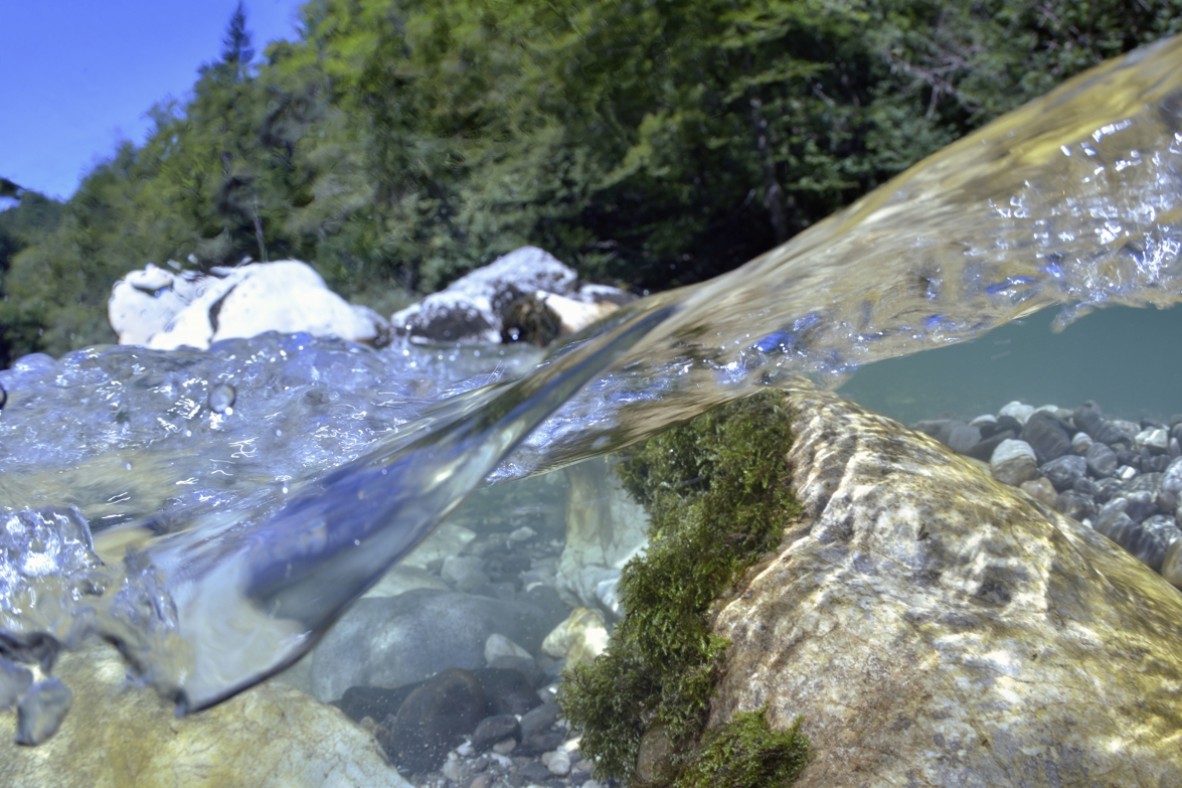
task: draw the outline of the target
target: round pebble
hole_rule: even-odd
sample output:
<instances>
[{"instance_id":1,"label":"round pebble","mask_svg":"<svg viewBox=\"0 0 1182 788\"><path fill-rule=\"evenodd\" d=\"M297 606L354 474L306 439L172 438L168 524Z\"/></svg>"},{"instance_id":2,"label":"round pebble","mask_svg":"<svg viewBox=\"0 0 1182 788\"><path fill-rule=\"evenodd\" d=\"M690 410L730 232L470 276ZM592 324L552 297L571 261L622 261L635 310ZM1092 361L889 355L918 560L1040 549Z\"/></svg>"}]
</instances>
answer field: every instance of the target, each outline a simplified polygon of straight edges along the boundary
<instances>
[{"instance_id":1,"label":"round pebble","mask_svg":"<svg viewBox=\"0 0 1182 788\"><path fill-rule=\"evenodd\" d=\"M558 776L565 776L571 772L571 763L570 754L564 749L560 749L549 755L549 759L544 759L544 762L551 773Z\"/></svg>"},{"instance_id":2,"label":"round pebble","mask_svg":"<svg viewBox=\"0 0 1182 788\"><path fill-rule=\"evenodd\" d=\"M990 463L993 476L1003 482L1015 486L1038 477L1038 473L1035 452L1024 440L1008 439L1001 442L994 451Z\"/></svg>"},{"instance_id":3,"label":"round pebble","mask_svg":"<svg viewBox=\"0 0 1182 788\"><path fill-rule=\"evenodd\" d=\"M1024 425L1036 409L1032 406L1018 401L1012 401L1001 408L998 413L999 416L1007 416L1014 419Z\"/></svg>"},{"instance_id":4,"label":"round pebble","mask_svg":"<svg viewBox=\"0 0 1182 788\"><path fill-rule=\"evenodd\" d=\"M982 414L971 421L982 437L971 446L957 446L962 454L989 461L992 475L1000 481L1018 487L1070 517L1093 526L1178 587L1182 587L1182 413L1164 423L1147 418L1137 422L1105 416L1098 405L1088 401L1072 412L1049 404L1036 409L1015 400L1000 408L997 415ZM918 422L916 427L949 443L951 425L964 424L948 418Z\"/></svg>"}]
</instances>

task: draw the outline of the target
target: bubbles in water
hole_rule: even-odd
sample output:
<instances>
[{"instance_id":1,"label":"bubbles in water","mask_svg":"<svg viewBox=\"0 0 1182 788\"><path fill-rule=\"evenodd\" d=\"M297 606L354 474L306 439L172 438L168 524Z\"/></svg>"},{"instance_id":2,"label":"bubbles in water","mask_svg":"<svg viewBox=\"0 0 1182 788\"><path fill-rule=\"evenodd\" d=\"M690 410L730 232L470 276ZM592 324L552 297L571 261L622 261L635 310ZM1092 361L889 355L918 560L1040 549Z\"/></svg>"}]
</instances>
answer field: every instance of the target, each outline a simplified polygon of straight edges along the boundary
<instances>
[{"instance_id":1,"label":"bubbles in water","mask_svg":"<svg viewBox=\"0 0 1182 788\"><path fill-rule=\"evenodd\" d=\"M227 383L221 383L211 389L208 398L208 403L209 407L213 412L220 413L225 413L231 409L236 399L236 391L234 387Z\"/></svg>"}]
</instances>

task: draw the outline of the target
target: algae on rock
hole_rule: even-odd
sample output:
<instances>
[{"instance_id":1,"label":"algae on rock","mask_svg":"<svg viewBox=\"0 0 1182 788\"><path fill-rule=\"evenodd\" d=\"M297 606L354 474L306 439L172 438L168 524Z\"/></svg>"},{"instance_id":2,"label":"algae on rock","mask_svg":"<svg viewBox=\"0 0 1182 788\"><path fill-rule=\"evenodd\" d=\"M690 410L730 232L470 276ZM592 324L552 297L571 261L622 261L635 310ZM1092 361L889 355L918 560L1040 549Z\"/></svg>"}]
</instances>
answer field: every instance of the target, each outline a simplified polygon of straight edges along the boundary
<instances>
[{"instance_id":1,"label":"algae on rock","mask_svg":"<svg viewBox=\"0 0 1182 788\"><path fill-rule=\"evenodd\" d=\"M649 440L620 467L625 487L647 508L651 519L649 548L625 567L619 586L625 616L612 633L607 652L591 664L569 670L562 700L566 716L582 733L582 750L597 760L599 773L652 784L704 784L706 763L693 760L710 754L710 745L698 746L728 641L711 633L708 616L716 600L724 598L742 572L779 544L784 525L800 511L791 492L787 453L790 442L789 416L782 395L769 392L721 407ZM751 757L801 762L807 749L803 737L792 730L791 735L766 738L762 747L746 748ZM670 746L660 748L670 754L653 774L636 774L642 736L658 730ZM709 741L741 754L735 743L750 733L751 719L735 719L735 731L713 731ZM730 766L737 775L747 767L736 762ZM762 748L770 743L777 756Z\"/></svg>"}]
</instances>

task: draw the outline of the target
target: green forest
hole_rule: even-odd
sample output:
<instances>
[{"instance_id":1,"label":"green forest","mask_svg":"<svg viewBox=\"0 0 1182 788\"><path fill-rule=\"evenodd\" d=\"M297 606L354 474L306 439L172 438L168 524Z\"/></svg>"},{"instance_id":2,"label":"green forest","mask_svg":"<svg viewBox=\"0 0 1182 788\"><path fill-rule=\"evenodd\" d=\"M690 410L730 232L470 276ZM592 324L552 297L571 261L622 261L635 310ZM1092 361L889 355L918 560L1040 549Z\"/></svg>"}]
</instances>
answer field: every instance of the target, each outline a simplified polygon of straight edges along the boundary
<instances>
[{"instance_id":1,"label":"green forest","mask_svg":"<svg viewBox=\"0 0 1182 788\"><path fill-rule=\"evenodd\" d=\"M87 176L74 196L63 205L0 177L0 195L17 204L0 213L0 367L33 350L57 355L84 345L115 341L106 321L106 300L114 280L133 268L174 259L195 270L252 260L308 260L344 297L388 312L519 245L540 245L590 278L644 291L697 281L731 269L822 218L936 149L1105 58L1182 29L1182 0L692 0L311 0L302 7L299 39L254 50L247 9L240 5L185 100L151 107L153 130L141 146L125 142Z\"/></svg>"}]
</instances>

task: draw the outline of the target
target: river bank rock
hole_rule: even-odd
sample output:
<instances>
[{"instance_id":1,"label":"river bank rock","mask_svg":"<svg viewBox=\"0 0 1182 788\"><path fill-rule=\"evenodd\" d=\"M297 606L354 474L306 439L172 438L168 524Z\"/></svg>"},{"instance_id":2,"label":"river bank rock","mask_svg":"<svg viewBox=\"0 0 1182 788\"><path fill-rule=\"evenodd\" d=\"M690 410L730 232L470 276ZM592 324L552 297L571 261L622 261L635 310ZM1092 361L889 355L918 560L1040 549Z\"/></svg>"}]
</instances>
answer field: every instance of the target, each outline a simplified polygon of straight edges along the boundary
<instances>
[{"instance_id":1,"label":"river bank rock","mask_svg":"<svg viewBox=\"0 0 1182 788\"><path fill-rule=\"evenodd\" d=\"M1182 594L1104 537L1013 490L935 442L825 392L802 388L789 395L795 437L789 455L802 518L788 525L780 548L746 575L735 594L717 608L712 631L731 641L711 702L708 728L719 727L741 713L765 710L771 727L788 728L798 717L813 752L799 785L1182 784L1182 761L1177 746L1182 710L1175 698L1182 687Z\"/></svg>"},{"instance_id":2,"label":"river bank rock","mask_svg":"<svg viewBox=\"0 0 1182 788\"><path fill-rule=\"evenodd\" d=\"M170 272L150 264L144 270L130 272L114 286L108 305L108 317L122 344L138 344L153 348L169 350L184 346L204 349L217 340L254 336L270 331L285 333L302 332L380 346L389 342L389 324L381 317L366 307L352 305L330 290L317 272L304 262L291 260L214 268L209 276Z\"/></svg>"},{"instance_id":3,"label":"river bank rock","mask_svg":"<svg viewBox=\"0 0 1182 788\"><path fill-rule=\"evenodd\" d=\"M184 786L293 786L348 788L359 785L410 788L408 784L386 760L372 736L335 709L321 704L305 694L273 683L262 685L209 710L176 720L173 707L154 693L127 685L125 664L110 647L97 647L64 655L56 670L74 690L73 710L54 737L37 747L20 747L7 735L0 744L0 784L11 786L54 786L58 788L99 788ZM2 712L0 717L8 730L13 730L13 712Z\"/></svg>"},{"instance_id":4,"label":"river bank rock","mask_svg":"<svg viewBox=\"0 0 1182 788\"><path fill-rule=\"evenodd\" d=\"M420 339L443 342L488 343L527 341L543 345L564 334L580 330L634 297L624 291L602 285L579 284L577 272L537 247L521 247L460 278L446 288L390 316L394 329Z\"/></svg>"}]
</instances>

